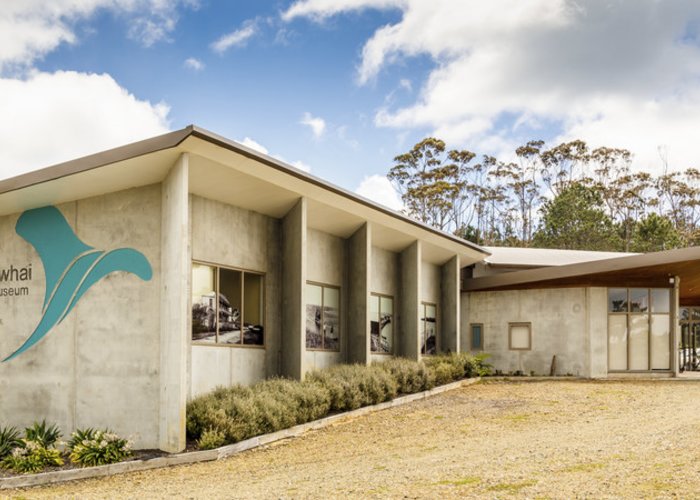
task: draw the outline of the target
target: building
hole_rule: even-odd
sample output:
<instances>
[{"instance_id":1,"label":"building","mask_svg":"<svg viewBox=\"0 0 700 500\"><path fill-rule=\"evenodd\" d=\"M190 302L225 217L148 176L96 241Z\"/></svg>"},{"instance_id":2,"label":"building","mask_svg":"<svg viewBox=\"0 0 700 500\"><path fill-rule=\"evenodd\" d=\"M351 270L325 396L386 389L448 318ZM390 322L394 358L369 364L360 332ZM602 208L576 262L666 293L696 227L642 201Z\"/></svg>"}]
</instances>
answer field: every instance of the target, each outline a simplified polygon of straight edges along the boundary
<instances>
[{"instance_id":1,"label":"building","mask_svg":"<svg viewBox=\"0 0 700 500\"><path fill-rule=\"evenodd\" d=\"M368 363L394 355L417 359L435 352L485 350L493 355L495 367L505 372L549 373L556 355L555 372L591 377L636 373L672 375L693 364L677 358L675 346L680 339L694 339L696 309L678 307L700 305L694 268L700 248L645 255L614 255L483 248L438 231L243 146L191 125L178 131L0 182L0 360L0 424L23 426L43 417L67 431L84 426L107 426L134 439L137 447L179 451L185 447L185 412L188 399L220 385L249 384L274 375L302 378L307 371L339 363ZM690 344L680 354L696 356ZM682 332L677 326L679 317L685 317Z\"/></svg>"}]
</instances>

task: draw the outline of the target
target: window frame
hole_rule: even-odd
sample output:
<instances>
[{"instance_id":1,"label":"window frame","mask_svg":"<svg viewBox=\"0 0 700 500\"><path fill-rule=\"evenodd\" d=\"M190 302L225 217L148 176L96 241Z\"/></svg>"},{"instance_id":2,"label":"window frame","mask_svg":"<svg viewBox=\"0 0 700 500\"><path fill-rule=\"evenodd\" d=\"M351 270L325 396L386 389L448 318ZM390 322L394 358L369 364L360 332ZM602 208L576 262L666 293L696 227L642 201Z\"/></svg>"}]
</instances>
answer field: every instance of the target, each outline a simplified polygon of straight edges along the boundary
<instances>
[{"instance_id":1,"label":"window frame","mask_svg":"<svg viewBox=\"0 0 700 500\"><path fill-rule=\"evenodd\" d=\"M392 330L391 349L389 352L373 351L371 349L371 341L370 344L370 353L378 355L393 356L395 351L395 331L394 327L395 309L395 300L394 296L386 294L375 292L370 292L370 297L376 297L378 300L378 306L377 310L378 316L376 319L378 320L378 325L382 325L380 321L382 312L381 307L381 299L391 299L392 303ZM378 334L381 339L381 327ZM370 324L374 318L370 318ZM370 334L371 337L371 331Z\"/></svg>"},{"instance_id":2,"label":"window frame","mask_svg":"<svg viewBox=\"0 0 700 500\"><path fill-rule=\"evenodd\" d=\"M190 273L190 279L192 278L193 264L211 267L215 269L215 304L216 330L214 342L205 342L192 339L192 329L190 326L190 344L198 346L238 348L243 348L266 349L267 333L265 322L267 324L267 289L266 285L267 279L267 273L238 267L228 266L206 261L193 259L191 262ZM224 269L241 273L240 285L241 289L241 308L240 313L241 335L240 343L223 343L219 342L219 303L218 296L220 293L220 269ZM263 344L248 344L244 343L243 327L245 320L245 315L244 311L245 305L245 273L262 277L261 295L262 294L261 300L263 324ZM190 306L189 310L190 324L192 320L192 293L190 290Z\"/></svg>"},{"instance_id":3,"label":"window frame","mask_svg":"<svg viewBox=\"0 0 700 500\"><path fill-rule=\"evenodd\" d=\"M508 347L510 351L532 351L532 322L508 322ZM527 347L513 347L512 339L513 327L527 327L528 331L528 343Z\"/></svg>"},{"instance_id":4,"label":"window frame","mask_svg":"<svg viewBox=\"0 0 700 500\"><path fill-rule=\"evenodd\" d=\"M439 312L438 303L435 302L421 301L421 317L420 321L421 325L421 329L419 333L420 337L422 337L425 331L426 317L426 307L431 306L435 308L435 354L424 353L420 352L423 346L420 346L419 352L420 356L434 356L440 354L439 328L438 330L439 322Z\"/></svg>"},{"instance_id":5,"label":"window frame","mask_svg":"<svg viewBox=\"0 0 700 500\"><path fill-rule=\"evenodd\" d=\"M470 351L483 351L484 347L484 323L470 323L469 328L469 341ZM476 326L480 327L480 342L478 347L474 347L473 337L474 327L478 327Z\"/></svg>"},{"instance_id":6,"label":"window frame","mask_svg":"<svg viewBox=\"0 0 700 500\"><path fill-rule=\"evenodd\" d=\"M311 285L321 287L321 324L323 325L325 321L325 298L324 289L326 288L338 290L338 327L339 331L338 336L338 349L333 349L325 348L325 336L322 328L321 337L321 343L322 347L310 348L306 346L306 327L304 330L304 347L306 351L315 352L333 352L338 353L342 351L342 335L343 331L342 324L342 287L339 285L335 285L311 280L307 280L305 285ZM309 304L305 298L304 310L304 314L306 314L306 308Z\"/></svg>"},{"instance_id":7,"label":"window frame","mask_svg":"<svg viewBox=\"0 0 700 500\"><path fill-rule=\"evenodd\" d=\"M614 286L607 288L606 294L607 300L607 333L606 337L608 352L607 367L608 373L649 373L654 372L665 373L673 371L673 324L675 315L672 291L672 287L644 286ZM663 316L668 314L669 320L669 368L652 368L652 324L654 316ZM646 316L647 324L647 369L630 369L631 360L630 341L631 320L632 316ZM610 369L610 316L626 316L626 369ZM624 311L611 311L610 290L625 290L627 298ZM646 290L647 300L647 309L643 311L633 311L631 301L631 290L642 290ZM654 311L655 304L653 291L664 290L669 294L667 311Z\"/></svg>"}]
</instances>

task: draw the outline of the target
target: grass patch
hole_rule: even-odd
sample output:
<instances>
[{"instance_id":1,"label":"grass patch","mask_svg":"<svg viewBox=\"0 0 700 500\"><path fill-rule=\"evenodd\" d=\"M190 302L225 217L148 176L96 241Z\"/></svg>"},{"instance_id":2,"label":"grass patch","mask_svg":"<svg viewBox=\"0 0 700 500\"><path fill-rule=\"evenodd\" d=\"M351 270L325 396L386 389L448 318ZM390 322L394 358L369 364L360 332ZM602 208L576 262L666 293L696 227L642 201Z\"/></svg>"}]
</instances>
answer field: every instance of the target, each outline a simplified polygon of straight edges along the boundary
<instances>
[{"instance_id":1,"label":"grass patch","mask_svg":"<svg viewBox=\"0 0 700 500\"><path fill-rule=\"evenodd\" d=\"M537 483L537 481L531 480L526 481L511 483L498 483L487 488L490 491L498 491L512 493L517 493L521 490Z\"/></svg>"},{"instance_id":2,"label":"grass patch","mask_svg":"<svg viewBox=\"0 0 700 500\"><path fill-rule=\"evenodd\" d=\"M440 485L459 486L475 485L481 482L481 478L473 476L468 476L460 478L453 480L446 480L440 481L434 484Z\"/></svg>"},{"instance_id":3,"label":"grass patch","mask_svg":"<svg viewBox=\"0 0 700 500\"><path fill-rule=\"evenodd\" d=\"M606 464L602 463L590 462L592 463L584 463L572 465L562 469L562 472L568 472L572 473L583 472L592 472L592 471L604 468Z\"/></svg>"}]
</instances>

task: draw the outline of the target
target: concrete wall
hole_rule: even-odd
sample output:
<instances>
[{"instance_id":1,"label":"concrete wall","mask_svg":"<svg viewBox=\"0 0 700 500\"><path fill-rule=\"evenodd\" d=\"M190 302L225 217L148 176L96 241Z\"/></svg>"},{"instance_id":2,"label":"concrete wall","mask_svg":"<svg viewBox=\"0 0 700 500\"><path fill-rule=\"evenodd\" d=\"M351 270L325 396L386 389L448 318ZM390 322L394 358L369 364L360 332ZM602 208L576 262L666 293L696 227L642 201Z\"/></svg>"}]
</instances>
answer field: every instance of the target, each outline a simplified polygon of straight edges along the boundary
<instances>
[{"instance_id":1,"label":"concrete wall","mask_svg":"<svg viewBox=\"0 0 700 500\"><path fill-rule=\"evenodd\" d=\"M265 347L238 347L207 345L192 345L192 360L190 397L219 385L229 385L233 383L245 383L250 384L279 373L278 366L281 329L280 316L281 269L280 262L280 221L261 214L197 196L191 196L192 238L192 259L228 267L265 273Z\"/></svg>"},{"instance_id":2,"label":"concrete wall","mask_svg":"<svg viewBox=\"0 0 700 500\"><path fill-rule=\"evenodd\" d=\"M460 352L460 278L459 257L455 256L442 266L440 270L440 280L441 278L439 312L440 317L439 330L439 335L440 339L439 344L442 350L446 352Z\"/></svg>"},{"instance_id":3,"label":"concrete wall","mask_svg":"<svg viewBox=\"0 0 700 500\"><path fill-rule=\"evenodd\" d=\"M301 198L298 202L282 220L282 322L284 329L281 339L282 354L281 359L282 374L288 377L301 379L306 371L304 366L305 334L305 286L307 279L307 199Z\"/></svg>"},{"instance_id":4,"label":"concrete wall","mask_svg":"<svg viewBox=\"0 0 700 500\"><path fill-rule=\"evenodd\" d=\"M399 349L398 355L416 360L420 359L420 339L419 334L420 322L421 282L422 284L421 273L423 266L421 266L421 243L416 241L401 252L401 281L402 295L398 304L398 309L401 315L401 328L397 345Z\"/></svg>"},{"instance_id":5,"label":"concrete wall","mask_svg":"<svg viewBox=\"0 0 700 500\"><path fill-rule=\"evenodd\" d=\"M371 360L370 347L369 300L369 292L371 269L371 253L372 249L370 224L366 223L352 235L348 242L348 305L347 309L348 325L348 361L354 363L369 364Z\"/></svg>"},{"instance_id":6,"label":"concrete wall","mask_svg":"<svg viewBox=\"0 0 700 500\"><path fill-rule=\"evenodd\" d=\"M147 282L127 272L113 272L93 285L63 321L50 330L43 340L12 360L0 364L0 421L3 425L28 426L34 421L43 419L58 424L65 436L79 426L110 427L120 434L132 437L137 448L155 448L159 446L160 381L160 317L161 185L154 185L64 204L57 207L80 239L92 247L102 250L130 247L144 254L152 267L153 275ZM0 268L32 264L33 278L25 282L29 292L28 296L0 298L0 356L5 357L16 350L29 336L41 319L45 285L43 266L34 248L16 234L15 225L20 214L0 218Z\"/></svg>"},{"instance_id":7,"label":"concrete wall","mask_svg":"<svg viewBox=\"0 0 700 500\"><path fill-rule=\"evenodd\" d=\"M190 310L189 276L191 263L190 251L189 196L189 158L186 154L181 156L162 184L161 237L161 318L166 318L161 323L160 348L160 449L176 453L186 448L186 406L189 382L188 369L191 365L189 344L191 323Z\"/></svg>"},{"instance_id":8,"label":"concrete wall","mask_svg":"<svg viewBox=\"0 0 700 500\"><path fill-rule=\"evenodd\" d=\"M304 349L305 367L306 371L318 369L340 363L346 359L347 333L346 311L347 305L347 288L345 284L346 255L345 240L339 237L313 229L307 229L307 280L323 284L336 286L340 288L341 309L340 316L341 348L340 352L309 350Z\"/></svg>"},{"instance_id":9,"label":"concrete wall","mask_svg":"<svg viewBox=\"0 0 700 500\"><path fill-rule=\"evenodd\" d=\"M567 288L555 289L489 292L474 292L462 294L463 327L468 328L470 323L483 323L484 351L491 354L494 367L505 372L521 371L525 373L549 374L553 355L556 355L556 373L583 376L605 376L607 372L607 321L605 289ZM508 322L531 322L532 349L528 351L508 350Z\"/></svg>"},{"instance_id":10,"label":"concrete wall","mask_svg":"<svg viewBox=\"0 0 700 500\"><path fill-rule=\"evenodd\" d=\"M421 266L421 301L438 304L438 309L440 308L441 288L441 271L440 266L422 261Z\"/></svg>"}]
</instances>

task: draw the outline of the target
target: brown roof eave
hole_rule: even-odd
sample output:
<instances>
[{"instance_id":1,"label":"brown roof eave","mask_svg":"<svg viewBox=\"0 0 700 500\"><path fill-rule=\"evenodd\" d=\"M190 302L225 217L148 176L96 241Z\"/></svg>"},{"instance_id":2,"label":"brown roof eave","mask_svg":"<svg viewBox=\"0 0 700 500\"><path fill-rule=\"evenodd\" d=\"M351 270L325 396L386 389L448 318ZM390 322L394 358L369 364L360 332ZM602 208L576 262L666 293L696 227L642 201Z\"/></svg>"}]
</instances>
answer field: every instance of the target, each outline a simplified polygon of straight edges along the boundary
<instances>
[{"instance_id":1,"label":"brown roof eave","mask_svg":"<svg viewBox=\"0 0 700 500\"><path fill-rule=\"evenodd\" d=\"M671 264L696 260L700 260L700 247L690 247L681 249L671 250L639 255L601 260L589 262L519 271L469 279L464 281L462 290L467 291L475 291L505 289L516 286L520 288L524 285L536 285L540 282L549 282L582 276Z\"/></svg>"}]
</instances>

